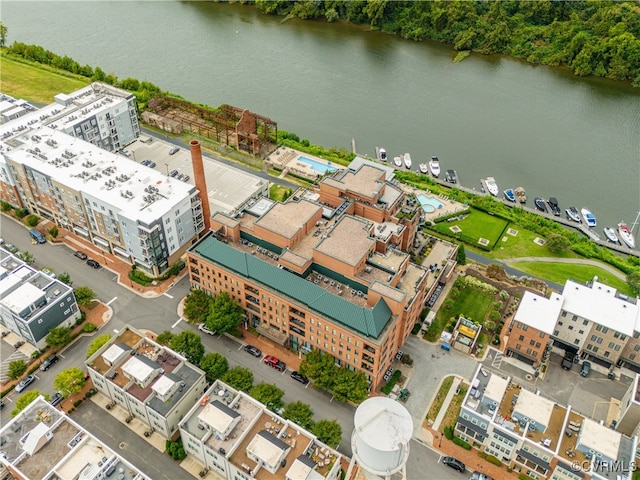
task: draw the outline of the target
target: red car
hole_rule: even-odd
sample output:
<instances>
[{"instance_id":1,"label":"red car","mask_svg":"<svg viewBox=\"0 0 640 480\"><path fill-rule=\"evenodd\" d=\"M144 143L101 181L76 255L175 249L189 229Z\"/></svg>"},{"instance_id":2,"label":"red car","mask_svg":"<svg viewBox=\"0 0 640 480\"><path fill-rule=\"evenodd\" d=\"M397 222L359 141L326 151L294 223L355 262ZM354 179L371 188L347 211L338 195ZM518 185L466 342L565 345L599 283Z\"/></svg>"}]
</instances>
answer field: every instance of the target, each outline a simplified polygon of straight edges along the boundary
<instances>
[{"instance_id":1,"label":"red car","mask_svg":"<svg viewBox=\"0 0 640 480\"><path fill-rule=\"evenodd\" d=\"M275 357L271 355L266 355L263 362L279 371L284 371L286 368L286 364Z\"/></svg>"}]
</instances>

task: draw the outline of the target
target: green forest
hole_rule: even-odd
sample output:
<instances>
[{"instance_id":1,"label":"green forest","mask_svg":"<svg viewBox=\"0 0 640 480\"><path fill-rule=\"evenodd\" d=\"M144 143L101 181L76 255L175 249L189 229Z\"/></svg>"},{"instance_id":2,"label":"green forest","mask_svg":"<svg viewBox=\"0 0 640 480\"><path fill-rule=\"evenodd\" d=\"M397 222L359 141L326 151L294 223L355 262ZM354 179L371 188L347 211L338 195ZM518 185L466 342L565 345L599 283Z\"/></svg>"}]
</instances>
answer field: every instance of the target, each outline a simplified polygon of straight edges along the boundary
<instances>
[{"instance_id":1,"label":"green forest","mask_svg":"<svg viewBox=\"0 0 640 480\"><path fill-rule=\"evenodd\" d=\"M512 0L470 1L446 1L332 0L319 1L311 0L255 0L256 7L264 13L282 16L286 18L323 19L329 22L346 21L418 41L428 39L450 44L457 50L493 54L499 53L523 59L532 63L567 67L580 76L592 75L614 79L632 81L634 86L640 87L640 5L636 2L590 1L518 1Z\"/></svg>"}]
</instances>

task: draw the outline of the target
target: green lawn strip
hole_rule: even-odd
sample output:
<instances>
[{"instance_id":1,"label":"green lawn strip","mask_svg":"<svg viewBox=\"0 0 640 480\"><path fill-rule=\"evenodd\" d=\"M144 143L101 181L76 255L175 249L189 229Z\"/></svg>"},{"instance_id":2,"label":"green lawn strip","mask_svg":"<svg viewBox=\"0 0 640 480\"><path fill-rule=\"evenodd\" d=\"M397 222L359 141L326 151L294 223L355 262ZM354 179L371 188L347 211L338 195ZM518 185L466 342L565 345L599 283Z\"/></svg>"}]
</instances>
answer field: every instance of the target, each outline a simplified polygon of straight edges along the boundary
<instances>
[{"instance_id":1,"label":"green lawn strip","mask_svg":"<svg viewBox=\"0 0 640 480\"><path fill-rule=\"evenodd\" d=\"M452 222L446 221L436 224L431 228L446 235L455 237L455 233L451 231L451 227L456 226L460 228L464 236L468 238L472 238L476 241L481 238L485 238L489 241L489 245L492 245L501 238L502 233L507 225L508 222L503 219L496 217L475 209L471 209L471 213L463 219Z\"/></svg>"},{"instance_id":2,"label":"green lawn strip","mask_svg":"<svg viewBox=\"0 0 640 480\"><path fill-rule=\"evenodd\" d=\"M535 276L563 285L568 278L582 284L593 279L596 275L600 282L611 286L624 294L630 295L631 293L628 286L625 281L618 278L606 270L598 267L586 265L550 262L515 262L510 264L510 266L529 274Z\"/></svg>"},{"instance_id":3,"label":"green lawn strip","mask_svg":"<svg viewBox=\"0 0 640 480\"><path fill-rule=\"evenodd\" d=\"M63 73L50 67L29 63L15 59L2 53L1 57L2 67L2 92L11 96L39 103L51 103L55 95L62 93L69 93L84 87L90 83L90 79L69 73Z\"/></svg>"},{"instance_id":4,"label":"green lawn strip","mask_svg":"<svg viewBox=\"0 0 640 480\"><path fill-rule=\"evenodd\" d=\"M428 411L426 419L429 420L434 421L438 414L443 404L447 394L452 386L454 378L453 376L448 376L443 380L436 396Z\"/></svg>"},{"instance_id":5,"label":"green lawn strip","mask_svg":"<svg viewBox=\"0 0 640 480\"><path fill-rule=\"evenodd\" d=\"M494 300L493 295L481 291L471 287L463 287L459 294L455 298L450 294L439 309L434 320L425 335L425 339L429 341L435 341L439 339L441 333L452 318L456 319L461 315L468 319L478 322L482 324L491 308Z\"/></svg>"},{"instance_id":6,"label":"green lawn strip","mask_svg":"<svg viewBox=\"0 0 640 480\"><path fill-rule=\"evenodd\" d=\"M505 232L503 236L507 241L498 241L495 249L491 252L483 252L484 256L497 259L504 259L526 257L574 258L583 258L571 250L567 250L559 254L552 254L547 247L534 243L534 240L540 236L535 233L513 224L509 224L509 228L517 231L517 235L511 235Z\"/></svg>"}]
</instances>

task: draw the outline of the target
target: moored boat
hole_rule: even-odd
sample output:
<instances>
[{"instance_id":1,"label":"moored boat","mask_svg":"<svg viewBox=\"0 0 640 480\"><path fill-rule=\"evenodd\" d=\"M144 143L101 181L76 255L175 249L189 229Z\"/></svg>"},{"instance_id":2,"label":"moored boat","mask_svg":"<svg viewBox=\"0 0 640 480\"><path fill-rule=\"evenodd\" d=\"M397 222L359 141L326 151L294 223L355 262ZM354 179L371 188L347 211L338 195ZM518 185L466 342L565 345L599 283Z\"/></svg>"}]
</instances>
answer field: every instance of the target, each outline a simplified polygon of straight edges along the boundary
<instances>
[{"instance_id":1,"label":"moored boat","mask_svg":"<svg viewBox=\"0 0 640 480\"><path fill-rule=\"evenodd\" d=\"M453 170L447 170L445 176L445 180L450 183L455 184L457 183L457 179L456 172Z\"/></svg>"},{"instance_id":2,"label":"moored boat","mask_svg":"<svg viewBox=\"0 0 640 480\"><path fill-rule=\"evenodd\" d=\"M387 153L385 149L383 148L378 148L377 151L377 156L379 161L383 162L387 162Z\"/></svg>"},{"instance_id":3,"label":"moored boat","mask_svg":"<svg viewBox=\"0 0 640 480\"><path fill-rule=\"evenodd\" d=\"M589 227L593 227L597 226L597 222L596 218L588 209L584 208L581 209L581 214L585 222L585 224Z\"/></svg>"},{"instance_id":4,"label":"moored boat","mask_svg":"<svg viewBox=\"0 0 640 480\"><path fill-rule=\"evenodd\" d=\"M618 232L622 240L629 248L634 249L635 247L635 240L632 232L628 225L621 221L618 225Z\"/></svg>"},{"instance_id":5,"label":"moored boat","mask_svg":"<svg viewBox=\"0 0 640 480\"><path fill-rule=\"evenodd\" d=\"M428 174L429 172L427 165L428 164L422 163L420 163L419 168L420 172L424 174Z\"/></svg>"},{"instance_id":6,"label":"moored boat","mask_svg":"<svg viewBox=\"0 0 640 480\"><path fill-rule=\"evenodd\" d=\"M537 210L547 213L548 211L544 199L539 197L535 197L537 198L534 198L534 204Z\"/></svg>"},{"instance_id":7,"label":"moored boat","mask_svg":"<svg viewBox=\"0 0 640 480\"><path fill-rule=\"evenodd\" d=\"M620 241L616 233L614 228L610 227L605 227L603 230L607 239L608 240L613 243L620 243Z\"/></svg>"},{"instance_id":8,"label":"moored boat","mask_svg":"<svg viewBox=\"0 0 640 480\"><path fill-rule=\"evenodd\" d=\"M499 193L499 189L495 180L494 177L486 177L488 178L482 180L481 182L485 190L493 196L497 197Z\"/></svg>"},{"instance_id":9,"label":"moored boat","mask_svg":"<svg viewBox=\"0 0 640 480\"><path fill-rule=\"evenodd\" d=\"M402 157L398 156L397 156L395 157L394 158L394 164L398 167L402 167L403 163L402 162Z\"/></svg>"},{"instance_id":10,"label":"moored boat","mask_svg":"<svg viewBox=\"0 0 640 480\"><path fill-rule=\"evenodd\" d=\"M505 199L511 202L516 202L516 197L514 192L513 189L506 189L503 193Z\"/></svg>"},{"instance_id":11,"label":"moored boat","mask_svg":"<svg viewBox=\"0 0 640 480\"><path fill-rule=\"evenodd\" d=\"M412 162L411 157L409 153L405 153L403 157L404 164L407 169L411 169Z\"/></svg>"},{"instance_id":12,"label":"moored boat","mask_svg":"<svg viewBox=\"0 0 640 480\"><path fill-rule=\"evenodd\" d=\"M514 191L514 193L518 201L519 202L524 204L527 200L525 189L522 187L517 187Z\"/></svg>"},{"instance_id":13,"label":"moored boat","mask_svg":"<svg viewBox=\"0 0 640 480\"><path fill-rule=\"evenodd\" d=\"M561 212L557 199L554 197L549 197L548 201L547 202L550 208L553 215L556 216L560 216Z\"/></svg>"},{"instance_id":14,"label":"moored boat","mask_svg":"<svg viewBox=\"0 0 640 480\"><path fill-rule=\"evenodd\" d=\"M581 223L582 221L580 214L576 207L570 207L565 210L565 211L567 218L578 223Z\"/></svg>"},{"instance_id":15,"label":"moored boat","mask_svg":"<svg viewBox=\"0 0 640 480\"><path fill-rule=\"evenodd\" d=\"M437 156L432 156L430 161L429 161L428 165L430 172L433 177L438 178L440 173L440 167L439 160Z\"/></svg>"}]
</instances>

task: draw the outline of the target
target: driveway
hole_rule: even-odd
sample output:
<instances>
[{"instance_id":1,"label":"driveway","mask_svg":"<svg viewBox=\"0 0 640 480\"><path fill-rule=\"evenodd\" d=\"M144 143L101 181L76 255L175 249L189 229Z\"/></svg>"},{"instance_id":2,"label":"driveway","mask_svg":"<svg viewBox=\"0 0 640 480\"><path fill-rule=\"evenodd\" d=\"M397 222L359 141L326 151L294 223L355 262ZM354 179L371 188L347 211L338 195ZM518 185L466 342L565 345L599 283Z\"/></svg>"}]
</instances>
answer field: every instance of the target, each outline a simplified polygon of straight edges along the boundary
<instances>
[{"instance_id":1,"label":"driveway","mask_svg":"<svg viewBox=\"0 0 640 480\"><path fill-rule=\"evenodd\" d=\"M478 364L477 360L454 350L450 351L445 351L440 348L439 344L435 345L427 342L411 334L402 350L414 359L413 371L407 383L407 387L412 394L406 403L406 407L412 416L414 424L414 438L422 440L422 424L432 400L436 394L443 378L449 375L456 375L470 380L476 369Z\"/></svg>"}]
</instances>

